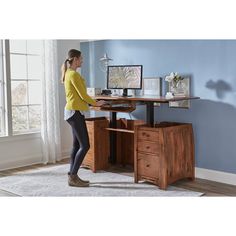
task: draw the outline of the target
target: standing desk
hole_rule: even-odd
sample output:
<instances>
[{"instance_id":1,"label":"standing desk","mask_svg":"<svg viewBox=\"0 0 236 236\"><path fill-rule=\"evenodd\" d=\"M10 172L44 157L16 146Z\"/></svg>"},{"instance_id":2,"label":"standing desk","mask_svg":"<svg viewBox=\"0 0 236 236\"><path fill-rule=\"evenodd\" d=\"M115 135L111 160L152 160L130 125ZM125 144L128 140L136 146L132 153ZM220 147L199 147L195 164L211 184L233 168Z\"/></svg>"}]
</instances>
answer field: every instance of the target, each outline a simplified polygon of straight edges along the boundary
<instances>
[{"instance_id":1,"label":"standing desk","mask_svg":"<svg viewBox=\"0 0 236 236\"><path fill-rule=\"evenodd\" d=\"M200 99L200 97L187 96L181 97L167 98L163 97L151 96L137 96L127 97L99 96L95 96L94 99L99 100L103 100L107 101L111 103L110 107L102 107L98 110L102 111L106 111L110 112L110 126L108 130L112 131L116 131L125 132L120 129L116 129L117 127L117 112L127 112L131 111L135 109L137 103L146 105L146 123L152 127L154 126L154 103L168 103L172 101L179 101L196 99ZM117 163L116 162L116 132L110 132L110 162L113 164ZM122 110L122 108L123 104L128 104L127 110L125 106ZM121 107L117 106L117 104L121 104ZM115 105L113 108L113 104Z\"/></svg>"}]
</instances>

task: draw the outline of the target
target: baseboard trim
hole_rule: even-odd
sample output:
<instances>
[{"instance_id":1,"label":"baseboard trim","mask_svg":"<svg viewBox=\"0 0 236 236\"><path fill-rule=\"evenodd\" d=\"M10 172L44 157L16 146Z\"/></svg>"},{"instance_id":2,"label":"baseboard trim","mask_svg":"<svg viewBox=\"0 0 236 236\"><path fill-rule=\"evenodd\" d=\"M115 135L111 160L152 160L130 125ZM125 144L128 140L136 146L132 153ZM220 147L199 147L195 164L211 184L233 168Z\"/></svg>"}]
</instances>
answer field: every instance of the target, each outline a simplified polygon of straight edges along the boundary
<instances>
[{"instance_id":1,"label":"baseboard trim","mask_svg":"<svg viewBox=\"0 0 236 236\"><path fill-rule=\"evenodd\" d=\"M5 170L17 168L29 166L36 164L44 164L44 163L43 159L42 154L38 154L40 155L33 155L26 157L20 157L9 160L10 159L5 160L1 160L0 163L0 171L4 171ZM70 157L70 150L68 149L69 150L64 150L62 151L62 155L60 160L66 159Z\"/></svg>"},{"instance_id":2,"label":"baseboard trim","mask_svg":"<svg viewBox=\"0 0 236 236\"><path fill-rule=\"evenodd\" d=\"M198 178L209 180L213 181L227 184L236 185L236 174L224 172L212 170L201 168L199 168L195 167L195 177Z\"/></svg>"},{"instance_id":3,"label":"baseboard trim","mask_svg":"<svg viewBox=\"0 0 236 236\"><path fill-rule=\"evenodd\" d=\"M0 171L11 169L18 168L22 167L29 166L36 164L41 164L42 162L42 155L31 155L33 156L23 157L19 157L16 159L9 160L3 161L0 162L1 166Z\"/></svg>"}]
</instances>

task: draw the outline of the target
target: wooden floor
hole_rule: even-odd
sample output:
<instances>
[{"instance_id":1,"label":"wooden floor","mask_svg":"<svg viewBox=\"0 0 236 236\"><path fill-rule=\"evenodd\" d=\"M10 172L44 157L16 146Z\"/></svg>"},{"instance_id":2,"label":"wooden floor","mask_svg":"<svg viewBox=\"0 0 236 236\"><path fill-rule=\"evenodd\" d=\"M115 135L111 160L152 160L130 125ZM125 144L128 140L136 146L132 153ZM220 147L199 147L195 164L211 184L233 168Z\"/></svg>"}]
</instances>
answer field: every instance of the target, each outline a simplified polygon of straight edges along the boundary
<instances>
[{"instance_id":1,"label":"wooden floor","mask_svg":"<svg viewBox=\"0 0 236 236\"><path fill-rule=\"evenodd\" d=\"M185 189L204 193L203 197L218 196L222 197L223 196L236 196L236 186L232 185L225 184L212 181L201 179L196 178L194 181L184 180L177 181L173 186L179 187ZM26 167L17 168L12 170L0 171L0 177L13 175L23 171L34 169L45 168L50 167L53 165L59 165L63 164L68 163L68 160L64 160L62 161L61 161L56 164L49 164L47 165L39 164ZM133 176L133 170L131 167L111 166L108 170L108 171L122 174L130 176ZM14 194L0 189L0 196L10 197L11 196L18 196Z\"/></svg>"}]
</instances>

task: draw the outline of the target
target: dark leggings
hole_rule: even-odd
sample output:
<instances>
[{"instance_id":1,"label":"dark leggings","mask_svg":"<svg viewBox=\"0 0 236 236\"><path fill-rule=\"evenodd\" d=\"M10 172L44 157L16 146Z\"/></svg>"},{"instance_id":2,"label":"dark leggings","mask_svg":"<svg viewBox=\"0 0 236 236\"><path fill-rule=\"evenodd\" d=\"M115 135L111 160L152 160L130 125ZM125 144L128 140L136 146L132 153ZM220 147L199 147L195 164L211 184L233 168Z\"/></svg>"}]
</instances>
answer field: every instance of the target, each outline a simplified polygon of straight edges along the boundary
<instances>
[{"instance_id":1,"label":"dark leggings","mask_svg":"<svg viewBox=\"0 0 236 236\"><path fill-rule=\"evenodd\" d=\"M79 111L75 111L75 114L70 118L66 121L69 123L72 128L73 138L73 147L71 153L70 170L70 174L75 175L77 174L80 167L84 159L84 158L90 147L88 133L85 121L85 117Z\"/></svg>"}]
</instances>

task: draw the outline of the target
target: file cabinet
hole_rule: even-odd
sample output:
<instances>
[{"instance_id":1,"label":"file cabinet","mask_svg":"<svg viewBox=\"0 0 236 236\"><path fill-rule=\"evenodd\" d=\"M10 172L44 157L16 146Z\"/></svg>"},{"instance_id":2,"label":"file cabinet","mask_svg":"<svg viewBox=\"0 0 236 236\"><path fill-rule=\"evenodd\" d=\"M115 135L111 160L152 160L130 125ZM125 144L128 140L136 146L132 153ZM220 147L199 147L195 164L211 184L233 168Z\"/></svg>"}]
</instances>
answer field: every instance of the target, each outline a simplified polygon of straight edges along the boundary
<instances>
[{"instance_id":1,"label":"file cabinet","mask_svg":"<svg viewBox=\"0 0 236 236\"><path fill-rule=\"evenodd\" d=\"M90 148L83 161L82 166L91 169L94 173L98 170L103 170L108 168L109 164L109 132L105 129L109 127L109 120L105 117L96 117L94 118L86 118L86 124L87 126L90 143Z\"/></svg>"},{"instance_id":2,"label":"file cabinet","mask_svg":"<svg viewBox=\"0 0 236 236\"><path fill-rule=\"evenodd\" d=\"M154 183L162 189L166 189L168 185L180 179L185 178L194 179L194 141L192 125L185 123L163 122L152 127L144 125L136 126L134 136L134 148L135 152L134 161L135 182L142 180Z\"/></svg>"}]
</instances>

